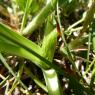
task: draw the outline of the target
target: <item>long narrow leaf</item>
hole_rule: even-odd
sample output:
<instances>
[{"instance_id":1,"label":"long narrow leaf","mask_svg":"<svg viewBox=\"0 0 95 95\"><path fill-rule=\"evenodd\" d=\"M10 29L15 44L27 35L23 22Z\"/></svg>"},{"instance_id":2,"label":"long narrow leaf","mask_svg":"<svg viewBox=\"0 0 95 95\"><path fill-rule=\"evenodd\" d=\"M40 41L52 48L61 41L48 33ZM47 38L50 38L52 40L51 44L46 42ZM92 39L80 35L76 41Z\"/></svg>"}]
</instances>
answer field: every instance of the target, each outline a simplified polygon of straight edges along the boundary
<instances>
[{"instance_id":1,"label":"long narrow leaf","mask_svg":"<svg viewBox=\"0 0 95 95\"><path fill-rule=\"evenodd\" d=\"M0 22L0 27L1 31L0 32L0 36L1 36L6 39L10 41L20 47L24 48L24 50L27 50L30 54L31 52L30 57L31 55L32 54L37 57L38 57L37 61L39 58L42 60L47 62L45 63L47 63L45 66L45 64L41 66L41 65L38 61L37 64L38 65L40 65L39 68L40 66L45 68L45 69L49 67L50 66L46 65L51 62L48 61L44 58L39 55L40 53L41 55L41 48L37 45L31 41L30 41L24 37L20 35L19 35L13 31L8 27L5 25L1 23ZM33 56L31 57L30 61L31 60L33 59L33 60L36 58L32 58ZM26 55L24 54L23 54L22 57ZM4 47L6 51L6 49L8 48ZM28 60L29 58L28 57L30 56L27 56ZM4 45L3 42L2 44ZM18 54L17 52L16 54Z\"/></svg>"},{"instance_id":2,"label":"long narrow leaf","mask_svg":"<svg viewBox=\"0 0 95 95\"><path fill-rule=\"evenodd\" d=\"M55 50L57 41L57 35L58 37L57 31L55 28L52 32L51 29L52 31L52 25L47 22L47 25L44 38L42 46L42 56L47 59L51 62L52 62L54 55ZM49 95L62 95L60 84L58 78L56 71L56 70L51 67L49 70L43 70L43 72L46 83L48 90ZM51 28L48 28L49 27Z\"/></svg>"},{"instance_id":3,"label":"long narrow leaf","mask_svg":"<svg viewBox=\"0 0 95 95\"><path fill-rule=\"evenodd\" d=\"M44 20L45 22L46 17L53 11L57 2L57 0L50 0L50 1L40 12L31 22L27 25L25 29L24 29L22 34L25 35L27 35L28 33L28 35L34 31L39 25L43 23Z\"/></svg>"}]
</instances>

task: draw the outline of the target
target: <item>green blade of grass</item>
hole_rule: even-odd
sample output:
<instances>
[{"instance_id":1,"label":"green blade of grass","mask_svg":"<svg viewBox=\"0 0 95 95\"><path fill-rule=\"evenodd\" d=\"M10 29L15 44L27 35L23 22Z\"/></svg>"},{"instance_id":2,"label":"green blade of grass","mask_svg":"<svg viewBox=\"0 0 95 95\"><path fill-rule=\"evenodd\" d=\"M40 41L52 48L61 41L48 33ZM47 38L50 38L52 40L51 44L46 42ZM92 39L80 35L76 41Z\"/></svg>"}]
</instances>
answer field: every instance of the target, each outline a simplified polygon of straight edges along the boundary
<instances>
[{"instance_id":1,"label":"green blade of grass","mask_svg":"<svg viewBox=\"0 0 95 95\"><path fill-rule=\"evenodd\" d=\"M42 68L46 68L46 65L42 65L38 62L40 62L39 59L26 50L25 49L20 47L21 46L5 43L7 42L0 42L0 51L2 52L9 53L22 57L26 58L30 60L35 63L38 67Z\"/></svg>"},{"instance_id":2,"label":"green blade of grass","mask_svg":"<svg viewBox=\"0 0 95 95\"><path fill-rule=\"evenodd\" d=\"M30 51L28 51L22 47L18 45L12 44L3 41L0 41L0 50L1 52L11 53L11 54L14 54L18 56L20 56L26 58L32 61L33 62L36 63L37 66L39 66L40 68L44 68L45 69L46 68L47 69L47 67L44 65L42 66L37 65L38 63L40 63L39 58L40 55L39 56L36 56L32 54L31 53ZM51 64L51 62L42 57L41 57L41 60L43 61L43 63L45 62L46 63L51 66L50 67L54 67L59 72L61 69L57 66L53 64ZM37 59L38 58L38 59ZM62 72L62 71L61 71ZM62 73L61 73L62 74Z\"/></svg>"},{"instance_id":3,"label":"green blade of grass","mask_svg":"<svg viewBox=\"0 0 95 95\"><path fill-rule=\"evenodd\" d=\"M65 73L67 72L63 72L65 71L61 69L57 66L53 64L50 64L52 63L39 55L38 54L39 50L41 50L40 52L42 52L42 50L38 48L41 48L35 44L33 42L31 43L31 41L30 41L19 35L4 25L0 23L0 30L1 28L0 32L0 36L1 36L6 39L3 40L6 41L4 42L1 41L0 44L0 50L4 52L6 51L6 52L18 55L19 56L21 56L28 59L32 61L33 58L31 57L32 55L31 54L32 52L33 56L35 56L41 60L42 60L44 64L46 63L50 66L54 68L56 68L54 69L60 73L60 74L64 75L70 79L71 77L71 79L73 78ZM79 86L83 86L81 85L76 81L75 80L76 84L78 84ZM11 43L7 43L9 39L9 41L13 43L9 44ZM35 50L36 52L35 48L36 48L38 52L36 54ZM46 65L45 67L41 67L47 69ZM34 48L32 45L32 43L33 43L33 46L34 44ZM33 52L32 47L34 50ZM0 39L2 40L4 39L2 39ZM35 58L34 60L36 60ZM7 41L6 40L7 38ZM21 39L23 40L20 40ZM38 64L38 61L37 62Z\"/></svg>"},{"instance_id":4,"label":"green blade of grass","mask_svg":"<svg viewBox=\"0 0 95 95\"><path fill-rule=\"evenodd\" d=\"M3 40L7 42L5 43L4 44L1 40L0 44L1 42L0 46L1 46L0 50L4 52L5 51L9 53L15 54L19 56L21 56L30 60L34 62L34 63L41 68L46 69L50 69L48 68L52 67L56 68L57 71L60 71L60 67L59 69L57 65L56 67L53 63L52 65L51 62L47 60L43 57L41 55L42 49L37 45L31 41L30 41L24 37L16 33L11 29L5 25L1 23L0 22L0 27L1 31L0 32L0 36L1 36L5 39ZM6 43L8 42L8 41L14 43L12 44ZM44 62L40 63L40 60ZM0 39L2 40L1 37ZM37 57L38 59L35 58ZM33 57L34 56L36 57Z\"/></svg>"},{"instance_id":5,"label":"green blade of grass","mask_svg":"<svg viewBox=\"0 0 95 95\"><path fill-rule=\"evenodd\" d=\"M10 28L4 24L3 25L0 21L0 27L1 31L0 29L0 35L4 35L2 36L4 37L11 40L12 41L16 43L16 41L18 45L19 44L30 49L32 48L33 50L39 53L41 51L39 46L34 43L26 38L16 33L16 31L14 31Z\"/></svg>"},{"instance_id":6,"label":"green blade of grass","mask_svg":"<svg viewBox=\"0 0 95 95\"><path fill-rule=\"evenodd\" d=\"M61 89L58 77L56 71L54 69L50 69L48 70L43 70L43 72L46 83L48 90L48 94L51 95L63 95L61 91Z\"/></svg>"},{"instance_id":7,"label":"green blade of grass","mask_svg":"<svg viewBox=\"0 0 95 95\"><path fill-rule=\"evenodd\" d=\"M33 20L29 23L23 31L22 34L24 35L28 35L32 33L37 27L43 23L44 20L45 22L46 17L54 10L57 0L51 0L40 12Z\"/></svg>"},{"instance_id":8,"label":"green blade of grass","mask_svg":"<svg viewBox=\"0 0 95 95\"><path fill-rule=\"evenodd\" d=\"M44 37L42 45L42 56L47 59L51 62L52 62L54 55L55 50L57 41L57 38L58 34L56 29L55 28L52 32L52 28L53 28L52 24L50 24L50 19L48 16L48 20L47 23ZM61 89L58 77L56 71L56 70L51 67L49 70L43 70L43 72L46 83L48 90L48 94L51 95L62 95Z\"/></svg>"},{"instance_id":9,"label":"green blade of grass","mask_svg":"<svg viewBox=\"0 0 95 95\"><path fill-rule=\"evenodd\" d=\"M21 34L26 24L27 19L28 15L29 12L28 12L31 4L33 0L27 0L26 5L25 11L24 14L22 21L21 28Z\"/></svg>"},{"instance_id":10,"label":"green blade of grass","mask_svg":"<svg viewBox=\"0 0 95 95\"><path fill-rule=\"evenodd\" d=\"M40 53L41 55L41 48L37 45L31 41L30 41L22 36L20 35L19 35L10 29L8 29L10 28L5 25L1 23L0 24L0 29L1 27L0 36L1 36L10 41L18 46L22 48L24 48L24 50L27 50L30 54L31 52L30 56L32 61L33 58L34 61L35 57L34 59L33 56L31 58L31 54L32 54L38 58L37 60L39 60L39 58L42 60L46 61L47 64L45 66L45 64L41 66L42 65L38 62L36 63L40 65L39 67L41 67L45 68L45 69L49 67L48 64L49 63L51 63L44 58L39 55ZM23 55L21 56L24 56L25 55L23 51ZM18 54L17 51L14 53ZM6 49L8 48L4 47L6 51ZM26 57L30 57L28 56L30 55L26 56ZM4 45L2 42L1 43ZM19 51L19 48L18 49Z\"/></svg>"}]
</instances>

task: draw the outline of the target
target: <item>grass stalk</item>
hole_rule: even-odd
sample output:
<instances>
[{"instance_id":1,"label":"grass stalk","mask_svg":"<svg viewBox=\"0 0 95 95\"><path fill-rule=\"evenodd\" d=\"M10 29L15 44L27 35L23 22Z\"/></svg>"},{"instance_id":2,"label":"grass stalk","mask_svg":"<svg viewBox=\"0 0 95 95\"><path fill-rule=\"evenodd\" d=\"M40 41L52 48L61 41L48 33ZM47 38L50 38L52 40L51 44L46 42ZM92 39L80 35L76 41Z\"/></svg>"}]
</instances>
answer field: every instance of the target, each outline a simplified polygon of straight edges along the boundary
<instances>
[{"instance_id":1,"label":"grass stalk","mask_svg":"<svg viewBox=\"0 0 95 95\"><path fill-rule=\"evenodd\" d=\"M90 52L91 40L91 33L89 33L88 44L88 46L87 57L88 62L90 58L89 57ZM86 70L88 68L89 64L87 61Z\"/></svg>"}]
</instances>

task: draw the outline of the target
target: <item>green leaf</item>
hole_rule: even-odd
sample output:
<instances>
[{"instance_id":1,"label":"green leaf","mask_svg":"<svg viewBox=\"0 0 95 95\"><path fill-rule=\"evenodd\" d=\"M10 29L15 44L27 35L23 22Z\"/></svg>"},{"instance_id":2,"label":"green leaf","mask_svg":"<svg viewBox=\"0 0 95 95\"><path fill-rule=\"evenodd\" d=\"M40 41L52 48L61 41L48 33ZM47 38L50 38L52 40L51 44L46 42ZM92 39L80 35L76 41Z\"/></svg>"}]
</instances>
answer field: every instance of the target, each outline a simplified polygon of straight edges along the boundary
<instances>
[{"instance_id":1,"label":"green leaf","mask_svg":"<svg viewBox=\"0 0 95 95\"><path fill-rule=\"evenodd\" d=\"M63 95L61 91L59 80L56 72L54 69L50 69L48 70L44 70L43 72L46 83L48 90L48 94L51 95Z\"/></svg>"},{"instance_id":2,"label":"green leaf","mask_svg":"<svg viewBox=\"0 0 95 95\"><path fill-rule=\"evenodd\" d=\"M50 61L52 61L54 55L55 47L56 49L57 36L57 30L55 28L51 33L47 35L44 39L42 47L42 52L43 50L42 56L43 56Z\"/></svg>"},{"instance_id":3,"label":"green leaf","mask_svg":"<svg viewBox=\"0 0 95 95\"><path fill-rule=\"evenodd\" d=\"M44 62L44 65L42 65L38 62L40 62L40 60L44 60L45 62L50 64L51 63L42 57L40 55L42 51L40 47L31 41L26 38L22 36L17 34L17 33L13 31L8 27L5 25L1 23L0 22L0 27L1 31L0 32L0 36L4 37L4 38L13 43L17 46L15 47L16 46L13 47L13 45L14 44L8 45L5 47L3 43L1 41L2 45L0 46L2 46L1 50L6 50L7 48L10 49L12 47L14 48L12 50L14 50L15 52L12 51L13 52L12 53L17 55L19 52L16 51L19 51L20 51L21 55L21 56L26 58L26 57L35 63L36 63L36 65L40 67L41 68L45 68L45 69L49 67L47 63L46 66ZM10 44L8 43L7 42L6 40L6 43L7 44ZM33 58L35 57L38 59ZM10 51L11 53L11 49ZM27 55L26 53L27 51ZM19 49L16 49L17 48ZM35 62L34 61L35 59Z\"/></svg>"},{"instance_id":4,"label":"green leaf","mask_svg":"<svg viewBox=\"0 0 95 95\"><path fill-rule=\"evenodd\" d=\"M30 6L32 2L32 0L27 0L25 10L22 21L21 28L21 32L22 32L26 24L27 19L30 7Z\"/></svg>"},{"instance_id":5,"label":"green leaf","mask_svg":"<svg viewBox=\"0 0 95 95\"><path fill-rule=\"evenodd\" d=\"M42 9L36 17L34 17L34 19L27 25L25 29L24 29L22 34L24 35L28 35L32 33L35 29L43 23L47 17L54 9L57 2L57 0L55 0L52 2L54 3L50 2L43 8Z\"/></svg>"},{"instance_id":6,"label":"green leaf","mask_svg":"<svg viewBox=\"0 0 95 95\"><path fill-rule=\"evenodd\" d=\"M42 56L47 59L51 62L52 62L54 55L55 50L57 41L57 35L58 37L57 30L55 29L52 31L51 31L53 27L50 23L49 20L50 22L50 18L48 17L46 28L44 37L42 45ZM51 67L49 70L43 70L43 72L46 83L48 90L48 94L51 95L62 95L61 89L58 77L56 71L56 70Z\"/></svg>"}]
</instances>

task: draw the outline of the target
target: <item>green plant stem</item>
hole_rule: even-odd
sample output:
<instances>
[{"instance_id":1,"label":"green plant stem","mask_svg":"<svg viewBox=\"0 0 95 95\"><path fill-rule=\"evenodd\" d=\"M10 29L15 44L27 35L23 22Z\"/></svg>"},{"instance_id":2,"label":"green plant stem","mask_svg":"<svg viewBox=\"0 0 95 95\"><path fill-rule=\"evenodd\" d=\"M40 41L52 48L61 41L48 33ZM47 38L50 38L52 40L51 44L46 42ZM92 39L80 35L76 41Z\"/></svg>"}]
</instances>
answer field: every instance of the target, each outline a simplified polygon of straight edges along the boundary
<instances>
[{"instance_id":1,"label":"green plant stem","mask_svg":"<svg viewBox=\"0 0 95 95\"><path fill-rule=\"evenodd\" d=\"M90 45L91 41L91 33L89 33L88 43L88 47L87 58L88 62L90 58L89 59L90 49L91 43ZM87 61L86 70L88 68L89 64Z\"/></svg>"}]
</instances>

